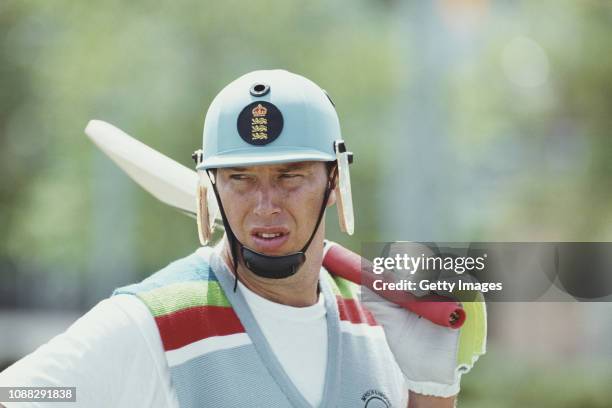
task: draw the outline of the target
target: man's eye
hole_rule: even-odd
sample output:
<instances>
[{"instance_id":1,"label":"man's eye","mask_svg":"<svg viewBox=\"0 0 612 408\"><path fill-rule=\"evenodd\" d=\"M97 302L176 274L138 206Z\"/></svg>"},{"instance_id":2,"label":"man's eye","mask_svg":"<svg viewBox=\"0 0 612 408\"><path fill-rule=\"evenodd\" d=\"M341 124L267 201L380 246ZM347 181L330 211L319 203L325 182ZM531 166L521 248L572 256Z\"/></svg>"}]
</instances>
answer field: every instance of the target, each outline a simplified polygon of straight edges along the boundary
<instances>
[{"instance_id":1,"label":"man's eye","mask_svg":"<svg viewBox=\"0 0 612 408\"><path fill-rule=\"evenodd\" d=\"M302 177L302 175L301 174L285 173L281 175L281 178L290 179L294 179Z\"/></svg>"},{"instance_id":2,"label":"man's eye","mask_svg":"<svg viewBox=\"0 0 612 408\"><path fill-rule=\"evenodd\" d=\"M232 174L231 176L230 174L230 179L235 180L248 180L248 175L242 174Z\"/></svg>"}]
</instances>

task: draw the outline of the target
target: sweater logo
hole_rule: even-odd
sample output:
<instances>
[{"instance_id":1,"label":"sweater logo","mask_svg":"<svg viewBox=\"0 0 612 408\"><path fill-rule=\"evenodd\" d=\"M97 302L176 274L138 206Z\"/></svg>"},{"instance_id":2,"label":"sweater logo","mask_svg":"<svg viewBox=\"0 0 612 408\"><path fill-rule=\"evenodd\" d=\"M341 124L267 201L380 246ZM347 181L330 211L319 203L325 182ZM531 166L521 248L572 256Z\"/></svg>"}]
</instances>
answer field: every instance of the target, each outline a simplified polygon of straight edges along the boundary
<instances>
[{"instance_id":1,"label":"sweater logo","mask_svg":"<svg viewBox=\"0 0 612 408\"><path fill-rule=\"evenodd\" d=\"M370 389L361 396L361 400L365 403L363 408L392 408L392 405L388 397L381 391L374 389Z\"/></svg>"}]
</instances>

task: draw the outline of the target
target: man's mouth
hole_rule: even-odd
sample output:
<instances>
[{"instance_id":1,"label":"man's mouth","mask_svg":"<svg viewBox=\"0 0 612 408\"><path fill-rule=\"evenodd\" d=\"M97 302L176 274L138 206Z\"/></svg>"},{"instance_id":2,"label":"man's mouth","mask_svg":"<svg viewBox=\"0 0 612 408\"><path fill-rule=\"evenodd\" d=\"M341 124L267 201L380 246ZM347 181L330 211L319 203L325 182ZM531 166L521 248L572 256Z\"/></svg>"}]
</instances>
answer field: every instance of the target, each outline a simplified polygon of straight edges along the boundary
<instances>
[{"instance_id":1,"label":"man's mouth","mask_svg":"<svg viewBox=\"0 0 612 408\"><path fill-rule=\"evenodd\" d=\"M261 238L268 239L279 237L284 234L280 233L256 233L255 235Z\"/></svg>"},{"instance_id":2,"label":"man's mouth","mask_svg":"<svg viewBox=\"0 0 612 408\"><path fill-rule=\"evenodd\" d=\"M251 231L251 236L255 246L255 250L259 252L272 254L280 249L287 241L289 237L289 230L282 228L256 228Z\"/></svg>"}]
</instances>

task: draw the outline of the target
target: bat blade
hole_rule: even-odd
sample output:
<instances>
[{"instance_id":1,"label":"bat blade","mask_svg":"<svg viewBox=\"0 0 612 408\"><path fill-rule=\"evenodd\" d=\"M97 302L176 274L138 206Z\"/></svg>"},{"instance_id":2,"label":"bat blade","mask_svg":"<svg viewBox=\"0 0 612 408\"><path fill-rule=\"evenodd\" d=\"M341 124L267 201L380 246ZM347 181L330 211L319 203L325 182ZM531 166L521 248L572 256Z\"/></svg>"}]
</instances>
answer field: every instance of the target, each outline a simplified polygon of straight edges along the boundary
<instances>
[{"instance_id":1,"label":"bat blade","mask_svg":"<svg viewBox=\"0 0 612 408\"><path fill-rule=\"evenodd\" d=\"M198 182L198 177L197 173L128 135L120 129L106 122L98 120L91 120L84 131L93 142L137 183L160 201L176 208L192 216L196 215L196 194Z\"/></svg>"}]
</instances>

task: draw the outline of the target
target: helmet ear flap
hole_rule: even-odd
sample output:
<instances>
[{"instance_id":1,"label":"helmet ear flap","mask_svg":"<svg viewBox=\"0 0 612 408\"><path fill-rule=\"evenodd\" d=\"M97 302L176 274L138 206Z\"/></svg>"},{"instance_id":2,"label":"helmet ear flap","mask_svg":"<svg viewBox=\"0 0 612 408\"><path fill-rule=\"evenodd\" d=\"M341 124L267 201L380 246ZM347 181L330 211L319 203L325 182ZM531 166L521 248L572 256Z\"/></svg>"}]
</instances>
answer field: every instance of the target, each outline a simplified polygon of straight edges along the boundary
<instances>
[{"instance_id":1,"label":"helmet ear flap","mask_svg":"<svg viewBox=\"0 0 612 408\"><path fill-rule=\"evenodd\" d=\"M354 231L354 217L350 177L349 168L349 164L351 160L352 152L347 152L343 140L335 141L335 146L337 162L337 170L338 174L335 188L335 192L337 200L337 206L340 229L349 235L353 235Z\"/></svg>"},{"instance_id":2,"label":"helmet ear flap","mask_svg":"<svg viewBox=\"0 0 612 408\"><path fill-rule=\"evenodd\" d=\"M218 216L219 210L209 177L205 170L198 170L198 181L196 195L196 206L197 212L196 216L198 232L198 235L201 245L205 246L211 243L216 224L216 220Z\"/></svg>"},{"instance_id":3,"label":"helmet ear flap","mask_svg":"<svg viewBox=\"0 0 612 408\"><path fill-rule=\"evenodd\" d=\"M338 214L339 224L341 231L346 233L349 235L353 235L354 231L354 216L352 202L350 198L348 200L342 196L339 185L337 185L335 191L337 199L337 208Z\"/></svg>"},{"instance_id":4,"label":"helmet ear flap","mask_svg":"<svg viewBox=\"0 0 612 408\"><path fill-rule=\"evenodd\" d=\"M202 183L201 177L197 187L196 197L197 203L197 214L196 216L199 241L202 246L206 246L210 241L212 236L211 219L208 204L208 189L206 184Z\"/></svg>"}]
</instances>

